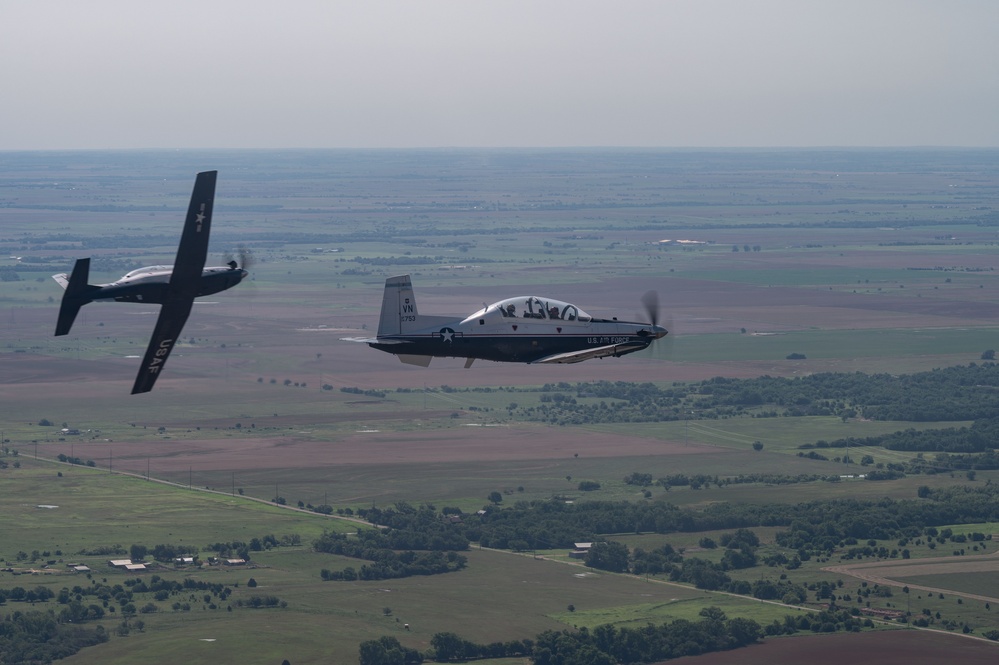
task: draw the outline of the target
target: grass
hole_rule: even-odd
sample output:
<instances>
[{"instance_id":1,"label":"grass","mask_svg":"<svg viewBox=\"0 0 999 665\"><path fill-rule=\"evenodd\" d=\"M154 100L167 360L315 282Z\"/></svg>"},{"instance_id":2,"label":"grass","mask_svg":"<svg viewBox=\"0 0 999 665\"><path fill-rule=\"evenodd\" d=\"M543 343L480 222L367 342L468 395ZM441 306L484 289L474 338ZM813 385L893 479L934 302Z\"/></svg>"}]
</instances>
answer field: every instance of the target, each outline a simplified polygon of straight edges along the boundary
<instances>
[{"instance_id":1,"label":"grass","mask_svg":"<svg viewBox=\"0 0 999 665\"><path fill-rule=\"evenodd\" d=\"M665 602L630 605L623 607L567 611L557 615L560 620L575 627L592 629L599 625L610 624L620 627L639 628L649 623L659 624L681 619L696 621L701 618L699 613L708 606L718 607L730 618L751 618L763 626L777 620L782 620L785 615L794 614L801 611L783 606L766 603L749 598L699 592L692 597L688 596L690 590L680 586L678 591ZM663 584L650 580L649 585Z\"/></svg>"},{"instance_id":2,"label":"grass","mask_svg":"<svg viewBox=\"0 0 999 665\"><path fill-rule=\"evenodd\" d=\"M897 421L874 421L854 419L845 420L832 416L807 416L779 418L741 418L700 420L696 419L651 423L633 423L628 426L629 431L644 436L670 441L682 441L687 444L701 444L743 451L753 451L752 444L758 441L764 444L763 452L776 452L797 455L802 444L813 444L821 439L828 442L851 437L874 437L902 430L965 426L969 424L960 422L936 423ZM621 427L613 425L589 425L584 428L596 431L612 431ZM844 449L828 449L820 451L830 455L843 453ZM884 454L892 451L866 450L863 453ZM855 450L850 453L857 456Z\"/></svg>"},{"instance_id":3,"label":"grass","mask_svg":"<svg viewBox=\"0 0 999 665\"><path fill-rule=\"evenodd\" d=\"M116 543L126 550L135 543L151 546L162 543L202 547L214 542L240 540L246 542L255 537L297 533L307 540L320 534L325 529L351 529L348 525L259 503L246 498L201 492L184 491L164 484L83 467L53 464L24 458L19 469L8 469L5 473L5 492L0 499L0 526L5 534L2 556L13 562L18 551L63 552L61 556L79 558L78 552ZM101 566L106 557L80 559ZM46 510L42 505L58 507Z\"/></svg>"},{"instance_id":4,"label":"grass","mask_svg":"<svg viewBox=\"0 0 999 665\"><path fill-rule=\"evenodd\" d=\"M901 575L894 579L905 584L910 584L950 590L958 592L988 596L994 598L999 598L999 572L993 571L992 572L958 573L927 575ZM981 601L970 601L966 600L963 602L981 605Z\"/></svg>"}]
</instances>

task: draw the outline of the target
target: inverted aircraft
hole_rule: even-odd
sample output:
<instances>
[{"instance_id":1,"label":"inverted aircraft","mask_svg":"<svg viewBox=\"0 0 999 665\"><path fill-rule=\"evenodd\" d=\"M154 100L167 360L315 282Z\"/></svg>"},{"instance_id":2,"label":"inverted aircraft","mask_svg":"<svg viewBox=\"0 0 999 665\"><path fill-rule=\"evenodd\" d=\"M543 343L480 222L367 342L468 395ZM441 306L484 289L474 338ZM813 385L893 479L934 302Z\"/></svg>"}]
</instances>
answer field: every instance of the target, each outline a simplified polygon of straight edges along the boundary
<instances>
[{"instance_id":1,"label":"inverted aircraft","mask_svg":"<svg viewBox=\"0 0 999 665\"><path fill-rule=\"evenodd\" d=\"M595 358L618 357L646 349L669 332L657 323L658 298L652 290L642 298L651 321L634 322L594 318L574 304L546 297L534 296L519 296L492 303L463 318L423 315L418 312L410 275L400 275L386 280L377 334L376 338L344 338L350 341L363 342L376 349L394 354L404 363L427 367L434 357L464 357L466 369L477 359L501 362L532 363L576 363Z\"/></svg>"},{"instance_id":2,"label":"inverted aircraft","mask_svg":"<svg viewBox=\"0 0 999 665\"><path fill-rule=\"evenodd\" d=\"M206 171L197 175L174 265L154 265L133 270L114 282L97 285L88 284L91 258L77 259L70 275L58 274L52 277L65 289L54 335L59 336L68 334L81 307L95 301L114 301L161 305L159 316L132 389L132 394L151 391L188 318L196 298L217 293L238 285L249 273L234 260L222 267L205 267L217 176L217 171Z\"/></svg>"}]
</instances>

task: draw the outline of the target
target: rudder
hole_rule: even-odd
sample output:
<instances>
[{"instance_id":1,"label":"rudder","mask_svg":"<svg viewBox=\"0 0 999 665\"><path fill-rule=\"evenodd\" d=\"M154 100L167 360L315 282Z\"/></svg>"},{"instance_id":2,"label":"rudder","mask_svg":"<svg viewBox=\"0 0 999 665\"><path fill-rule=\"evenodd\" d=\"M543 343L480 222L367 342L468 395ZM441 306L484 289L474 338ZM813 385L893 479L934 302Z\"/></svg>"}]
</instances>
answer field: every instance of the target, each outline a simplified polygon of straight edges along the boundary
<instances>
[{"instance_id":1,"label":"rudder","mask_svg":"<svg viewBox=\"0 0 999 665\"><path fill-rule=\"evenodd\" d=\"M92 301L86 294L92 289L88 284L89 276L90 258L77 259L68 281L61 275L53 276L65 289L56 326L55 337L68 334L81 307Z\"/></svg>"},{"instance_id":2,"label":"rudder","mask_svg":"<svg viewBox=\"0 0 999 665\"><path fill-rule=\"evenodd\" d=\"M417 327L418 314L410 276L405 275L386 278L385 287L377 335L381 336L401 334Z\"/></svg>"}]
</instances>

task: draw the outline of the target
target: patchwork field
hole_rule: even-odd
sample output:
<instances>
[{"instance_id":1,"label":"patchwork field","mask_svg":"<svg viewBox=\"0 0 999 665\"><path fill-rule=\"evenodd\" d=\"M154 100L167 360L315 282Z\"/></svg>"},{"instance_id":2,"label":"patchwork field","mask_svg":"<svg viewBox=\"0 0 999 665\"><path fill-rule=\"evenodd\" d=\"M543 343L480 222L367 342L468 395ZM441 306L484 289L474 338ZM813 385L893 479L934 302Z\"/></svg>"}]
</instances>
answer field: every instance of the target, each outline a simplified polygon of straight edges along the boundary
<instances>
[{"instance_id":1,"label":"patchwork field","mask_svg":"<svg viewBox=\"0 0 999 665\"><path fill-rule=\"evenodd\" d=\"M289 603L286 611L166 610L145 617L147 629L80 652L67 663L155 663L288 658L292 663L356 662L358 643L387 634L423 650L440 630L483 641L532 638L540 631L611 622L628 626L692 615L709 604L766 622L792 609L568 566L561 551L533 557L474 549L463 572L384 583L319 583L319 569L349 565L309 550L324 529L353 531L358 524L295 509L299 502L342 510L426 503L475 512L498 490L505 505L536 499L666 501L685 506L916 496L917 489L999 482L997 471L827 483L759 484L643 490L622 480L633 472L730 476L746 473L854 475L859 466L797 456L801 443L957 426L970 422L879 422L834 417L708 419L695 412L677 421L561 426L527 420L523 409L540 404L543 384L606 381L666 386L715 378L794 377L826 372L903 374L977 362L999 343L996 261L999 154L993 151L813 152L424 151L300 153L0 154L0 436L9 466L0 470L0 558L20 574L0 573L0 587L80 584L64 568L76 559L101 567L106 557L77 555L104 545L181 541L203 547L218 540L298 533L302 545L257 553L252 572L205 571L247 598L249 577ZM657 289L670 336L651 352L558 367L437 359L423 369L344 338L374 331L385 277L411 273L421 313L460 316L511 295L539 294L575 303L594 316L642 319L641 294ZM83 308L70 336L52 337L61 291L50 275L69 270L77 257L93 256L92 282L108 282L138 266L171 262L195 171L220 169L210 265L244 248L254 255L250 281L198 304L153 393L128 395L157 307L96 302ZM999 626L976 597L996 598L993 581L976 588L972 574L991 581L994 559L929 562L926 548L904 566L810 563L799 575L807 582L841 576L849 588L867 582L945 593L947 611L981 634ZM901 632L771 640L765 645L696 660L766 656L772 662L838 649L895 653L930 636ZM877 448L875 463L903 462L912 454ZM45 552L29 579L19 553ZM943 649L978 649L980 645L948 636ZM582 479L600 483L598 491L579 491ZM102 570L93 576L124 580L126 574Z\"/></svg>"}]
</instances>

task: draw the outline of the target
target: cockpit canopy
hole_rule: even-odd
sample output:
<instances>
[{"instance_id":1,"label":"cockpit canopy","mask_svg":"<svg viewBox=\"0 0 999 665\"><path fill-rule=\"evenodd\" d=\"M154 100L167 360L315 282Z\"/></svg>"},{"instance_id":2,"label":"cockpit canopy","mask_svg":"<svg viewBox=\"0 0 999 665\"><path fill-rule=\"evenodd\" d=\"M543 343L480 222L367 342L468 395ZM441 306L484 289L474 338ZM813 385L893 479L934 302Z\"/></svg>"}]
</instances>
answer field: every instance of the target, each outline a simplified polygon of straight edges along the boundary
<instances>
[{"instance_id":1,"label":"cockpit canopy","mask_svg":"<svg viewBox=\"0 0 999 665\"><path fill-rule=\"evenodd\" d=\"M153 266L148 266L133 270L122 277L119 281L123 281L140 276L162 273L172 270L172 266L168 265L155 265Z\"/></svg>"},{"instance_id":2,"label":"cockpit canopy","mask_svg":"<svg viewBox=\"0 0 999 665\"><path fill-rule=\"evenodd\" d=\"M520 296L510 298L491 304L468 317L468 320L485 318L520 319L528 319L573 322L587 323L591 322L591 317L575 305L554 299L534 296Z\"/></svg>"}]
</instances>

